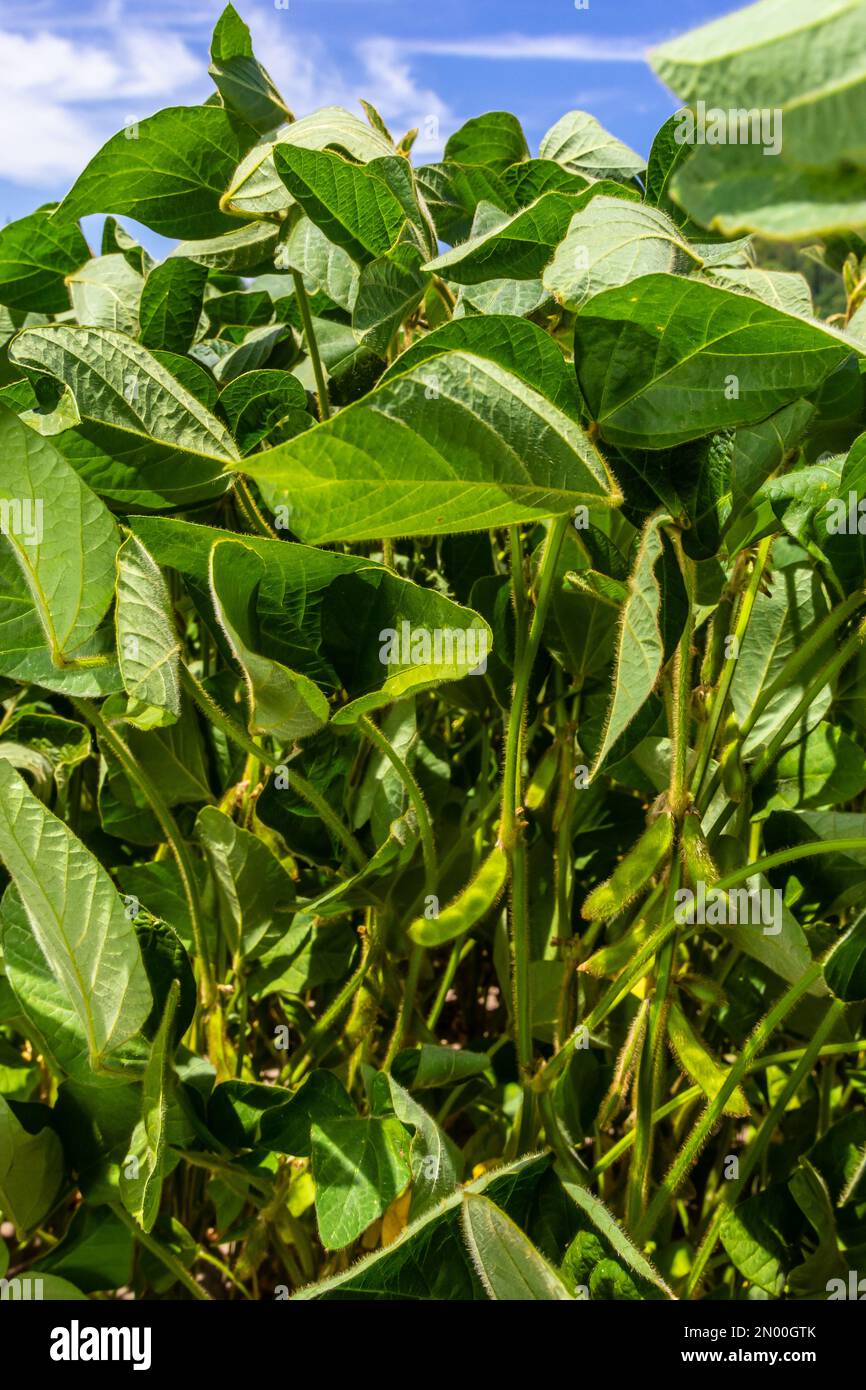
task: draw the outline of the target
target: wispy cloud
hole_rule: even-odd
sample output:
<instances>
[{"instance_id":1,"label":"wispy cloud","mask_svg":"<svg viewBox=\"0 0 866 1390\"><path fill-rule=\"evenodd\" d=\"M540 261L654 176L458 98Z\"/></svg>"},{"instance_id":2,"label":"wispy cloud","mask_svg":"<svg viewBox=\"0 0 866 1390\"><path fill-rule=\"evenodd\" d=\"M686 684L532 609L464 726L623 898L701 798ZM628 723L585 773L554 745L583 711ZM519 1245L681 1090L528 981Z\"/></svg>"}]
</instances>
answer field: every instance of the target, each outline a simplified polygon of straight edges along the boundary
<instances>
[{"instance_id":1,"label":"wispy cloud","mask_svg":"<svg viewBox=\"0 0 866 1390\"><path fill-rule=\"evenodd\" d=\"M466 39L412 39L399 41L399 50L406 54L420 54L494 60L541 60L607 63L645 63L647 51L658 39L631 37L599 39L574 35L557 35L535 36L513 33Z\"/></svg>"}]
</instances>

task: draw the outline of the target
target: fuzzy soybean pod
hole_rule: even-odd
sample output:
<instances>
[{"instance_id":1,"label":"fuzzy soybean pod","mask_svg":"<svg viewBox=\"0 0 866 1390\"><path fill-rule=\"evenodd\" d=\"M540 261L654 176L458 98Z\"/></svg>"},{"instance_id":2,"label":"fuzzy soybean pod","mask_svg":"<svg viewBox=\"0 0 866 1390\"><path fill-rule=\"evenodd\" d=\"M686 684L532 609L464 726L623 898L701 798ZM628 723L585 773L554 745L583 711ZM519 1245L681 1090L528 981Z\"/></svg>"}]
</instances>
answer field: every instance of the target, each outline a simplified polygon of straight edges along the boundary
<instances>
[{"instance_id":1,"label":"fuzzy soybean pod","mask_svg":"<svg viewBox=\"0 0 866 1390\"><path fill-rule=\"evenodd\" d=\"M435 947L451 941L461 936L485 916L498 900L505 883L507 867L507 858L503 849L498 844L482 863L474 877L454 900L439 913L430 919L423 917L415 919L408 929L409 939L424 947Z\"/></svg>"},{"instance_id":2,"label":"fuzzy soybean pod","mask_svg":"<svg viewBox=\"0 0 866 1390\"><path fill-rule=\"evenodd\" d=\"M738 803L743 800L747 789L747 781L740 750L740 730L735 718L731 715L726 723L720 762L723 788L729 800Z\"/></svg>"},{"instance_id":3,"label":"fuzzy soybean pod","mask_svg":"<svg viewBox=\"0 0 866 1390\"><path fill-rule=\"evenodd\" d=\"M679 843L680 855L686 877L693 886L702 880L708 887L718 879L719 873L702 832L699 815L689 812L684 818L681 829Z\"/></svg>"},{"instance_id":4,"label":"fuzzy soybean pod","mask_svg":"<svg viewBox=\"0 0 866 1390\"><path fill-rule=\"evenodd\" d=\"M652 821L626 856L618 864L610 878L593 890L584 901L581 911L584 918L591 921L611 918L628 906L638 895L664 862L673 845L674 823L670 813L665 811Z\"/></svg>"}]
</instances>

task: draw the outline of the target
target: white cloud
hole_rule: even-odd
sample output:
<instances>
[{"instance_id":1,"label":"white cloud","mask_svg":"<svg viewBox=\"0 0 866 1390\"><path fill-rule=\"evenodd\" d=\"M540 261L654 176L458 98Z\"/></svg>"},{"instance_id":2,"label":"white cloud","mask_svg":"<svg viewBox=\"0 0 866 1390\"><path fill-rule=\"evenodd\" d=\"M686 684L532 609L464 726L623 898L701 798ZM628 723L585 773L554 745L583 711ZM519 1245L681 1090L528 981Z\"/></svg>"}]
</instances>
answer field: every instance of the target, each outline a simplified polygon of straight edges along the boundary
<instances>
[{"instance_id":1,"label":"white cloud","mask_svg":"<svg viewBox=\"0 0 866 1390\"><path fill-rule=\"evenodd\" d=\"M463 40L424 39L399 41L400 52L495 60L545 60L605 63L645 63L648 49L654 40L630 37L601 40L573 35L532 36L519 34L504 34Z\"/></svg>"},{"instance_id":2,"label":"white cloud","mask_svg":"<svg viewBox=\"0 0 866 1390\"><path fill-rule=\"evenodd\" d=\"M35 186L71 181L102 143L131 116L142 116L196 85L204 86L201 64L178 37L139 29L119 30L110 44L76 40L43 31L27 35L0 30L0 71L4 72L0 94L0 175L20 184Z\"/></svg>"},{"instance_id":3,"label":"white cloud","mask_svg":"<svg viewBox=\"0 0 866 1390\"><path fill-rule=\"evenodd\" d=\"M22 185L42 188L57 187L59 197L101 145L130 119L140 119L163 106L204 100L211 90L207 72L207 26L194 46L148 10L136 27L128 28L114 0L101 9L102 26L58 31L22 25L17 31L0 28L0 176ZM440 126L445 131L455 122L448 108L434 91L415 80L410 59L399 44L387 38L365 39L356 46L351 70L337 64L318 35L300 34L284 22L283 12L260 10L249 17L257 54L298 116L332 103L358 111L359 97L373 101L399 137L407 127L420 126L422 135L416 148L427 158L441 150Z\"/></svg>"}]
</instances>

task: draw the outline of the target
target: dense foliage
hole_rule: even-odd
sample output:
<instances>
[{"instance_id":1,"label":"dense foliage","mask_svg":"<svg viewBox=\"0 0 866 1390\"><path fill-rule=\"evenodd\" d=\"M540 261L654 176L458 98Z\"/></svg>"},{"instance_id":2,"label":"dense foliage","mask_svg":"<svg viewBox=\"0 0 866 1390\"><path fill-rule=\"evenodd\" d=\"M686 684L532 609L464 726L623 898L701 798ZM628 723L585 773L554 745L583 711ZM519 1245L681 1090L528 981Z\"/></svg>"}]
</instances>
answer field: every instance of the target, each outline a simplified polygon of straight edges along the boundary
<instances>
[{"instance_id":1,"label":"dense foliage","mask_svg":"<svg viewBox=\"0 0 866 1390\"><path fill-rule=\"evenodd\" d=\"M654 67L688 108L661 129L647 163L583 112L565 114L532 155L516 117L496 111L465 123L433 164L412 163L413 131L396 142L373 106L294 117L253 54L246 27L229 6L212 37L213 96L202 106L167 109L120 132L93 158L65 199L0 230L0 859L4 868L0 970L0 1273L49 1297L478 1299L828 1298L866 1266L866 1037L866 588L866 5L860 0L768 0L656 51ZM125 216L179 242L158 264L117 218ZM91 254L77 219L106 214L100 254Z\"/></svg>"}]
</instances>

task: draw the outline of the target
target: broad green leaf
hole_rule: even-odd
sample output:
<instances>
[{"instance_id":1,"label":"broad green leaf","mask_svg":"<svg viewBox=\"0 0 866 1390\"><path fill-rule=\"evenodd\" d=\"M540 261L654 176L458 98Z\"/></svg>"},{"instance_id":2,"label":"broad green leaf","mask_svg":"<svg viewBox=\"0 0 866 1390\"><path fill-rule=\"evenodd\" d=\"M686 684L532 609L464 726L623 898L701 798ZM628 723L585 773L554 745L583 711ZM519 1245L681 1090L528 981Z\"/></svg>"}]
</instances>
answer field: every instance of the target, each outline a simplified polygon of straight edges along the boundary
<instances>
[{"instance_id":1,"label":"broad green leaf","mask_svg":"<svg viewBox=\"0 0 866 1390\"><path fill-rule=\"evenodd\" d=\"M464 1196L462 1217L464 1235L476 1270L490 1298L495 1300L518 1301L551 1300L556 1301L573 1301L558 1275L517 1225L488 1198L468 1191Z\"/></svg>"},{"instance_id":2,"label":"broad green leaf","mask_svg":"<svg viewBox=\"0 0 866 1390\"><path fill-rule=\"evenodd\" d=\"M85 1202L76 1211L62 1240L36 1263L33 1273L34 1278L49 1276L51 1281L70 1289L67 1278L85 1294L98 1291L117 1289L130 1283L133 1276L134 1236L109 1207L93 1207Z\"/></svg>"},{"instance_id":3,"label":"broad green leaf","mask_svg":"<svg viewBox=\"0 0 866 1390\"><path fill-rule=\"evenodd\" d=\"M216 887L220 928L235 961L253 956L265 936L283 936L291 924L295 891L291 878L265 843L254 834L238 825L217 807L207 806L198 813L195 832L207 855Z\"/></svg>"},{"instance_id":4,"label":"broad green leaf","mask_svg":"<svg viewBox=\"0 0 866 1390\"><path fill-rule=\"evenodd\" d=\"M778 1298L784 1289L786 1273L793 1261L793 1230L792 1213L797 1211L785 1188L775 1186L743 1201L735 1208L726 1212L720 1228L720 1238L729 1258L743 1277L773 1298Z\"/></svg>"},{"instance_id":5,"label":"broad green leaf","mask_svg":"<svg viewBox=\"0 0 866 1390\"><path fill-rule=\"evenodd\" d=\"M180 648L175 631L170 594L164 577L140 539L128 534L117 553L116 607L115 617L119 666L129 701L126 719L143 729L174 722L180 717L179 654Z\"/></svg>"},{"instance_id":6,"label":"broad green leaf","mask_svg":"<svg viewBox=\"0 0 866 1390\"><path fill-rule=\"evenodd\" d=\"M144 348L117 332L58 324L25 330L14 340L14 360L26 368L53 376L71 388L82 417L166 447L224 463L237 459L237 450L226 428Z\"/></svg>"},{"instance_id":7,"label":"broad green leaf","mask_svg":"<svg viewBox=\"0 0 866 1390\"><path fill-rule=\"evenodd\" d=\"M351 312L358 290L359 269L347 251L328 238L323 230L306 213L292 218L290 227L278 250L279 263L282 268L295 270L301 274L309 293L322 292L344 311Z\"/></svg>"},{"instance_id":8,"label":"broad green leaf","mask_svg":"<svg viewBox=\"0 0 866 1390\"><path fill-rule=\"evenodd\" d=\"M364 266L360 273L352 315L352 326L360 341L373 352L385 357L395 333L419 305L428 282L420 267L423 255L412 243L402 242L389 252Z\"/></svg>"},{"instance_id":9,"label":"broad green leaf","mask_svg":"<svg viewBox=\"0 0 866 1390\"><path fill-rule=\"evenodd\" d=\"M542 278L545 286L564 307L577 310L588 300L605 289L627 284L642 275L656 272L687 273L700 265L696 255L681 238L674 225L660 210L618 197L596 196L572 218L566 236L560 243Z\"/></svg>"},{"instance_id":10,"label":"broad green leaf","mask_svg":"<svg viewBox=\"0 0 866 1390\"><path fill-rule=\"evenodd\" d=\"M141 1115L132 1136L129 1152L121 1167L120 1190L123 1205L147 1234L152 1230L159 1212L165 1168L169 1092L172 1082L172 1063L174 1048L174 1020L179 998L179 986L176 981L171 986L159 1030L154 1038L142 1081L142 1106Z\"/></svg>"},{"instance_id":11,"label":"broad green leaf","mask_svg":"<svg viewBox=\"0 0 866 1390\"><path fill-rule=\"evenodd\" d=\"M39 1224L50 1210L58 1193L64 1174L63 1150L57 1134L47 1125L33 1133L27 1131L4 1098L0 1095L0 1208L6 1220L10 1221L23 1240ZM46 1107L40 1107L46 1120L50 1113Z\"/></svg>"},{"instance_id":12,"label":"broad green leaf","mask_svg":"<svg viewBox=\"0 0 866 1390\"><path fill-rule=\"evenodd\" d=\"M616 505L618 494L603 459L578 425L541 393L536 360L524 364L521 375L502 368L496 359L495 332L485 320L458 323L467 346L425 358L420 353L363 400L347 407L336 417L293 440L244 462L244 469L262 485L271 506L293 499L292 530L308 543L412 534L439 534L484 528L564 513L582 503Z\"/></svg>"},{"instance_id":13,"label":"broad green leaf","mask_svg":"<svg viewBox=\"0 0 866 1390\"><path fill-rule=\"evenodd\" d=\"M211 44L211 60L209 71L226 107L241 117L260 134L270 131L283 122L293 118L267 73L254 56L249 29L230 3L223 11L214 29Z\"/></svg>"},{"instance_id":14,"label":"broad green leaf","mask_svg":"<svg viewBox=\"0 0 866 1390\"><path fill-rule=\"evenodd\" d=\"M675 1297L670 1288L651 1263L632 1241L603 1203L586 1187L581 1187L560 1174L560 1181L567 1194L589 1220L604 1240L613 1250L618 1258L640 1277L652 1283L669 1298Z\"/></svg>"},{"instance_id":15,"label":"broad green leaf","mask_svg":"<svg viewBox=\"0 0 866 1390\"><path fill-rule=\"evenodd\" d=\"M310 1157L312 1150L312 1131L314 1125L325 1124L332 1120L356 1119L356 1109L344 1085L333 1072L315 1069L299 1089L280 1105L268 1110L261 1120L260 1145L271 1151L299 1157Z\"/></svg>"},{"instance_id":16,"label":"broad green leaf","mask_svg":"<svg viewBox=\"0 0 866 1390\"><path fill-rule=\"evenodd\" d=\"M595 296L578 313L575 332L575 361L579 385L591 414L606 438L615 444L656 450L667 448L719 429L756 422L816 389L852 352L852 343L833 328L784 312L746 296L700 280L653 273Z\"/></svg>"},{"instance_id":17,"label":"broad green leaf","mask_svg":"<svg viewBox=\"0 0 866 1390\"><path fill-rule=\"evenodd\" d=\"M145 248L141 246L122 224L113 217L107 217L103 224L101 246L102 256L118 253L122 254L130 265L140 276L145 277L156 264Z\"/></svg>"},{"instance_id":18,"label":"broad green leaf","mask_svg":"<svg viewBox=\"0 0 866 1390\"><path fill-rule=\"evenodd\" d=\"M438 238L454 245L468 238L477 209L482 202L488 202L506 214L518 210L514 196L503 177L492 168L479 165L461 165L449 162L422 166L415 170L418 188L432 217Z\"/></svg>"},{"instance_id":19,"label":"broad green leaf","mask_svg":"<svg viewBox=\"0 0 866 1390\"><path fill-rule=\"evenodd\" d=\"M238 164L255 140L255 132L243 121L219 106L178 106L165 109L117 133L94 155L54 215L58 223L67 223L89 213L111 213L130 216L164 236L180 238L212 237L231 228L230 218L220 210L219 199Z\"/></svg>"},{"instance_id":20,"label":"broad green leaf","mask_svg":"<svg viewBox=\"0 0 866 1390\"><path fill-rule=\"evenodd\" d=\"M729 1071L717 1062L676 1001L672 1001L668 1014L667 1027L668 1041L679 1063L692 1082L700 1086L710 1101L714 1098L726 1080ZM749 1116L750 1110L745 1094L740 1086L736 1086L725 1104L724 1113L739 1117Z\"/></svg>"},{"instance_id":21,"label":"broad green leaf","mask_svg":"<svg viewBox=\"0 0 866 1390\"><path fill-rule=\"evenodd\" d=\"M311 680L263 654L268 642L257 620L256 597L265 575L266 565L259 555L240 541L218 541L211 552L210 567L211 596L216 614L246 680L249 700L249 728L253 734L268 734L287 741L309 736L327 722L329 711L327 699Z\"/></svg>"},{"instance_id":22,"label":"broad green leaf","mask_svg":"<svg viewBox=\"0 0 866 1390\"><path fill-rule=\"evenodd\" d=\"M814 310L809 285L803 274L797 273L747 268L716 267L707 269L707 278L712 282L734 290L749 294L785 312L803 317L812 317Z\"/></svg>"},{"instance_id":23,"label":"broad green leaf","mask_svg":"<svg viewBox=\"0 0 866 1390\"><path fill-rule=\"evenodd\" d=\"M645 170L645 161L627 146L609 134L594 117L585 112L573 111L563 116L545 135L539 147L539 158L556 161L571 171L595 177L632 178Z\"/></svg>"},{"instance_id":24,"label":"broad green leaf","mask_svg":"<svg viewBox=\"0 0 866 1390\"><path fill-rule=\"evenodd\" d=\"M512 1217L521 1221L550 1169L549 1156L533 1155L487 1173L444 1198L439 1205L428 1210L403 1231L392 1244L360 1260L348 1270L301 1290L294 1298L298 1300L384 1297L405 1300L484 1300L486 1294L475 1272L461 1233L460 1215L466 1191L485 1193Z\"/></svg>"},{"instance_id":25,"label":"broad green leaf","mask_svg":"<svg viewBox=\"0 0 866 1390\"><path fill-rule=\"evenodd\" d=\"M59 223L52 218L50 209L44 208L15 221L9 222L0 230L0 303L14 309L44 313L67 312L70 302L65 280L67 276L74 273L90 257L90 250L76 222Z\"/></svg>"},{"instance_id":26,"label":"broad green leaf","mask_svg":"<svg viewBox=\"0 0 866 1390\"><path fill-rule=\"evenodd\" d=\"M413 194L409 166L401 157L394 155L359 165L332 151L306 149L285 143L274 148L275 169L291 195L330 241L345 250L360 266L383 255L392 248L405 232L416 241L420 251L427 249L420 209L410 205Z\"/></svg>"},{"instance_id":27,"label":"broad green leaf","mask_svg":"<svg viewBox=\"0 0 866 1390\"><path fill-rule=\"evenodd\" d=\"M662 594L656 567L662 556L662 524L667 519L664 513L655 513L648 519L641 536L628 585L628 595L622 607L615 660L613 690L601 742L590 778L594 775L617 740L633 721L652 693L664 658L664 644L659 622Z\"/></svg>"},{"instance_id":28,"label":"broad green leaf","mask_svg":"<svg viewBox=\"0 0 866 1390\"><path fill-rule=\"evenodd\" d=\"M851 801L866 788L866 752L838 725L822 721L811 730L802 743L789 747L778 760L774 768L775 790L768 808L828 808Z\"/></svg>"},{"instance_id":29,"label":"broad green leaf","mask_svg":"<svg viewBox=\"0 0 866 1390\"><path fill-rule=\"evenodd\" d=\"M130 336L137 336L139 325L139 304L144 284L142 277L129 263L124 255L116 253L91 259L67 279L75 318L80 325L115 330Z\"/></svg>"},{"instance_id":30,"label":"broad green leaf","mask_svg":"<svg viewBox=\"0 0 866 1390\"><path fill-rule=\"evenodd\" d=\"M844 935L835 945L824 962L824 978L828 988L835 997L847 1003L859 1003L866 999L866 913L861 913Z\"/></svg>"},{"instance_id":31,"label":"broad green leaf","mask_svg":"<svg viewBox=\"0 0 866 1390\"><path fill-rule=\"evenodd\" d=\"M339 150L361 163L394 154L393 146L378 132L356 116L340 107L324 107L318 111L280 128L273 139L264 140L253 147L225 182L227 190L221 200L221 206L228 212L262 218L284 213L292 204L292 197L274 167L274 150L287 143L302 150Z\"/></svg>"},{"instance_id":32,"label":"broad green leaf","mask_svg":"<svg viewBox=\"0 0 866 1390\"><path fill-rule=\"evenodd\" d=\"M151 1010L152 997L133 926L106 871L64 824L46 810L7 763L0 762L0 855L20 895L34 936L60 987L67 993L86 1035L91 1066L96 1070L138 1032Z\"/></svg>"},{"instance_id":33,"label":"broad green leaf","mask_svg":"<svg viewBox=\"0 0 866 1390\"><path fill-rule=\"evenodd\" d=\"M325 1248L333 1250L345 1248L361 1235L406 1188L411 1180L408 1133L396 1117L325 1119L312 1126L312 1171L316 1186L316 1212L319 1235Z\"/></svg>"},{"instance_id":34,"label":"broad green leaf","mask_svg":"<svg viewBox=\"0 0 866 1390\"><path fill-rule=\"evenodd\" d=\"M410 1160L412 1175L412 1194L409 1219L415 1220L438 1206L441 1201L455 1190L462 1176L463 1160L461 1153L440 1128L430 1113L387 1073L379 1073L373 1086L387 1093L387 1101L401 1123L415 1131L410 1150Z\"/></svg>"},{"instance_id":35,"label":"broad green leaf","mask_svg":"<svg viewBox=\"0 0 866 1390\"><path fill-rule=\"evenodd\" d=\"M736 659L736 667L731 685L731 701L734 712L741 726L759 697L773 682L785 660L798 649L829 610L819 579L798 553L786 558L782 552L783 542L777 542L776 573L770 593L758 593L747 630ZM774 695L760 715L746 741L744 751L746 758L758 756L800 700L819 667L833 651L831 638L829 643ZM809 709L787 737L785 743L798 742L807 728L817 723L829 707L830 691L828 687L818 695Z\"/></svg>"},{"instance_id":36,"label":"broad green leaf","mask_svg":"<svg viewBox=\"0 0 866 1390\"><path fill-rule=\"evenodd\" d=\"M261 444L282 442L314 424L314 418L308 413L306 393L296 377L286 372L272 369L262 369L241 374L225 385L220 392L219 404L242 454L250 454Z\"/></svg>"},{"instance_id":37,"label":"broad green leaf","mask_svg":"<svg viewBox=\"0 0 866 1390\"><path fill-rule=\"evenodd\" d=\"M207 278L207 268L200 263L184 257L172 256L152 270L144 283L139 307L140 341L148 349L186 353L195 337L201 312L204 289Z\"/></svg>"},{"instance_id":38,"label":"broad green leaf","mask_svg":"<svg viewBox=\"0 0 866 1390\"><path fill-rule=\"evenodd\" d=\"M451 667L418 668L411 641L416 633L422 646L431 646L436 633L449 634L458 653L460 635L472 628L485 630L477 615L434 591L410 583L365 558L248 536L241 543L262 560L265 568L254 594L254 611L249 620L267 635L268 657L333 693L343 688L363 710L396 698L388 684L390 669L394 684L448 678ZM214 541L241 544L235 534L172 519L137 518L133 526L157 561L183 573L203 611L219 632L209 594L209 557ZM467 640L464 654L476 664L480 654ZM377 701L361 700L374 692L381 692ZM383 646L394 665L382 662Z\"/></svg>"},{"instance_id":39,"label":"broad green leaf","mask_svg":"<svg viewBox=\"0 0 866 1390\"><path fill-rule=\"evenodd\" d=\"M585 204L593 205L598 189L592 187L585 192L575 195L554 191L543 193L536 201L509 218L498 219L488 230L477 232L474 226L471 238L429 262L424 268L458 284L471 285L502 277L517 280L535 279L541 275L557 248L561 248L579 209ZM619 202L619 199L605 199L606 202ZM488 205L481 204L479 212Z\"/></svg>"},{"instance_id":40,"label":"broad green leaf","mask_svg":"<svg viewBox=\"0 0 866 1390\"><path fill-rule=\"evenodd\" d=\"M450 136L445 146L444 160L458 165L483 166L501 173L507 168L529 158L529 152L521 125L515 116L506 111L493 111L471 119Z\"/></svg>"},{"instance_id":41,"label":"broad green leaf","mask_svg":"<svg viewBox=\"0 0 866 1390\"><path fill-rule=\"evenodd\" d=\"M208 238L183 241L170 252L170 258L177 257L193 261L215 271L232 274L244 274L272 260L280 235L280 229L272 224L255 221Z\"/></svg>"},{"instance_id":42,"label":"broad green leaf","mask_svg":"<svg viewBox=\"0 0 866 1390\"><path fill-rule=\"evenodd\" d=\"M42 665L55 668L55 678L67 666L77 663L99 665L93 654L101 645L93 639L112 599L114 558L119 541L118 529L103 503L86 487L49 440L31 431L6 409L0 407L0 499L4 514L2 551L15 557L29 599L14 616L14 599L4 651L6 672L31 670L35 679ZM22 658L27 648L33 648L32 625L25 614L29 607L41 626L47 661L33 664Z\"/></svg>"},{"instance_id":43,"label":"broad green leaf","mask_svg":"<svg viewBox=\"0 0 866 1390\"><path fill-rule=\"evenodd\" d=\"M273 351L281 341L291 338L291 332L285 324L262 325L251 330L241 343L221 357L212 369L217 382L222 386L244 374L261 369L269 359Z\"/></svg>"},{"instance_id":44,"label":"broad green leaf","mask_svg":"<svg viewBox=\"0 0 866 1390\"><path fill-rule=\"evenodd\" d=\"M840 0L821 8L802 0L763 0L675 39L654 50L650 59L658 75L695 111L697 100L705 97L705 124L681 122L683 144L691 147L691 157L680 164L672 180L672 195L697 221L731 236L746 229L785 240L862 226L866 212L861 180L866 161L863 120L866 109L866 8L861 0ZM721 133L713 129L716 113Z\"/></svg>"},{"instance_id":45,"label":"broad green leaf","mask_svg":"<svg viewBox=\"0 0 866 1390\"><path fill-rule=\"evenodd\" d=\"M466 1050L425 1043L419 1047L402 1050L393 1061L393 1073L399 1081L411 1091L441 1087L464 1082L474 1077L486 1076L488 1080L492 1080L491 1058L485 1053L477 1053Z\"/></svg>"}]
</instances>

